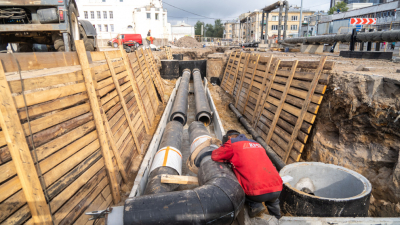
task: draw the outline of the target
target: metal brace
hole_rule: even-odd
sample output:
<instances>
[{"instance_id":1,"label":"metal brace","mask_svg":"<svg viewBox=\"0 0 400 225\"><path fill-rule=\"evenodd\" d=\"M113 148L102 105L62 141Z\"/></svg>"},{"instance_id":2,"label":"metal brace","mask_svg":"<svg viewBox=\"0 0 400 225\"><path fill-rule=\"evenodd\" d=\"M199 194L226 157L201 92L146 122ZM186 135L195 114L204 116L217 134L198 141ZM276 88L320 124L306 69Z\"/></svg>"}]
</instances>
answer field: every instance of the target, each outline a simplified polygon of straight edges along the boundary
<instances>
[{"instance_id":1,"label":"metal brace","mask_svg":"<svg viewBox=\"0 0 400 225\"><path fill-rule=\"evenodd\" d=\"M112 208L110 207L104 210L94 211L90 212L86 212L85 214L93 217L89 218L89 222L91 220L96 220L101 218L105 218L105 215L110 213L112 212Z\"/></svg>"}]
</instances>

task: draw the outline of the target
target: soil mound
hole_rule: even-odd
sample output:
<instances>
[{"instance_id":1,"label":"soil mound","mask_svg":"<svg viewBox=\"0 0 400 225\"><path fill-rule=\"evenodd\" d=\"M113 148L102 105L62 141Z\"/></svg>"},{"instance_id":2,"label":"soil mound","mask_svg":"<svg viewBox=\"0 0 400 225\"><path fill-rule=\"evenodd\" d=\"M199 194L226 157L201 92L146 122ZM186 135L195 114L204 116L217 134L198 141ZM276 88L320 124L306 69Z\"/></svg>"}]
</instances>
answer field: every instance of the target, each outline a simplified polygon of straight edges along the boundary
<instances>
[{"instance_id":1,"label":"soil mound","mask_svg":"<svg viewBox=\"0 0 400 225\"><path fill-rule=\"evenodd\" d=\"M191 37L187 36L180 38L175 44L175 46L179 47L192 48L202 48L202 45L198 41Z\"/></svg>"}]
</instances>

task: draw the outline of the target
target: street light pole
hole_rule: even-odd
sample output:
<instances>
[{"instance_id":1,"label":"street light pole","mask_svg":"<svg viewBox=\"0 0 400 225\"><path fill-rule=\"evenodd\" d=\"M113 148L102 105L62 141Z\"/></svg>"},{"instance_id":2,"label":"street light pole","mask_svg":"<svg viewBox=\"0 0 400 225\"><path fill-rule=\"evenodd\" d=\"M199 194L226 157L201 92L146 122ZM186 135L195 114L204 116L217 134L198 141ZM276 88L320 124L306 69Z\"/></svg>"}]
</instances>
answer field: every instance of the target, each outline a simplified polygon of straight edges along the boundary
<instances>
[{"instance_id":1,"label":"street light pole","mask_svg":"<svg viewBox=\"0 0 400 225\"><path fill-rule=\"evenodd\" d=\"M298 36L300 37L302 22L302 14L303 0L301 0L300 15L299 21Z\"/></svg>"}]
</instances>

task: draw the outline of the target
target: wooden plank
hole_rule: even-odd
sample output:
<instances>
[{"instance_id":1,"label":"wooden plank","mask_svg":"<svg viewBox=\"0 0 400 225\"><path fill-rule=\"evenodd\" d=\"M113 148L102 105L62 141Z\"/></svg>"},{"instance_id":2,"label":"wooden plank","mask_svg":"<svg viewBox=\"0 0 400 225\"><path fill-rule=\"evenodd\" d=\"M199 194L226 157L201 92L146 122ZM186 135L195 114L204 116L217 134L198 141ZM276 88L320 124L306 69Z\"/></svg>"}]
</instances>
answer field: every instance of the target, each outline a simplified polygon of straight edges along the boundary
<instances>
[{"instance_id":1,"label":"wooden plank","mask_svg":"<svg viewBox=\"0 0 400 225\"><path fill-rule=\"evenodd\" d=\"M0 188L0 202L4 201L6 199L18 191L22 189L21 183L17 175L1 185Z\"/></svg>"},{"instance_id":2,"label":"wooden plank","mask_svg":"<svg viewBox=\"0 0 400 225\"><path fill-rule=\"evenodd\" d=\"M125 101L124 96L122 92L117 79L116 76L113 65L112 66L111 60L107 52L104 52L106 60L109 66L114 83L116 89L123 109L132 135L134 139L137 149L138 153L142 155L142 151L140 147L140 144L135 133L134 126L131 121L130 118L127 106ZM112 142L113 144L113 140L109 140ZM116 158L118 163L119 160ZM107 120L106 125L108 122ZM105 112L101 113L104 114L104 113Z\"/></svg>"},{"instance_id":3,"label":"wooden plank","mask_svg":"<svg viewBox=\"0 0 400 225\"><path fill-rule=\"evenodd\" d=\"M307 95L308 92L304 90L299 89L292 87L291 87L288 92L288 94L295 96L299 98L305 99ZM321 104L322 98L323 100L323 95L318 94L314 93L314 94L312 97L311 101L316 104ZM280 84L274 83L272 86L273 89L283 92L285 86Z\"/></svg>"},{"instance_id":4,"label":"wooden plank","mask_svg":"<svg viewBox=\"0 0 400 225\"><path fill-rule=\"evenodd\" d=\"M304 100L296 97L290 96L292 95L287 95L286 100L286 102L291 104L300 108L303 106ZM315 114L317 114L319 107L319 105L312 103L310 103L308 110L308 112ZM279 99L281 98L282 94L283 93L275 90L271 90L270 93L270 95L275 97Z\"/></svg>"},{"instance_id":5,"label":"wooden plank","mask_svg":"<svg viewBox=\"0 0 400 225\"><path fill-rule=\"evenodd\" d=\"M34 222L39 224L52 224L52 220L49 208L46 201L36 170L34 162L31 156L30 150L26 141L23 129L19 119L17 111L7 82L2 63L0 61L0 102L1 100L0 109L1 114L0 117L0 123L14 164L27 202Z\"/></svg>"},{"instance_id":6,"label":"wooden plank","mask_svg":"<svg viewBox=\"0 0 400 225\"><path fill-rule=\"evenodd\" d=\"M150 105L152 106L153 111L154 115L157 111L157 108L154 101L152 100L151 99L150 94L151 96L149 88L146 81L145 80L144 68L143 67L139 61L139 66L141 73L139 73L139 76L143 76L142 77L144 81L146 90L149 96ZM139 50L135 51L136 57L137 55L138 60L140 59L139 56L140 58L139 54Z\"/></svg>"},{"instance_id":7,"label":"wooden plank","mask_svg":"<svg viewBox=\"0 0 400 225\"><path fill-rule=\"evenodd\" d=\"M299 72L297 70L294 76L294 79L296 79L308 81L312 81L315 75L315 73L311 72ZM277 75L282 76L288 77L290 75L290 71L286 70L278 70ZM322 74L320 79L319 82L322 82L327 83L328 81L329 75L327 74Z\"/></svg>"},{"instance_id":8,"label":"wooden plank","mask_svg":"<svg viewBox=\"0 0 400 225\"><path fill-rule=\"evenodd\" d=\"M250 90L253 84L254 80L255 73L258 63L260 56L261 55L257 55L255 62L255 65L250 83L248 88L248 92L244 103L243 112L244 114L247 105L248 103L249 98L251 90Z\"/></svg>"},{"instance_id":9,"label":"wooden plank","mask_svg":"<svg viewBox=\"0 0 400 225\"><path fill-rule=\"evenodd\" d=\"M170 175L165 174L161 176L161 183L165 183L180 184L186 184L195 185L199 185L198 180L198 178L194 176L188 176Z\"/></svg>"},{"instance_id":10,"label":"wooden plank","mask_svg":"<svg viewBox=\"0 0 400 225\"><path fill-rule=\"evenodd\" d=\"M150 85L155 97L154 101L156 101L157 105L158 108L158 103L157 92L155 88L155 84L156 84L155 80L152 78L154 77L151 73L150 67L148 62L146 58L147 58L144 51L143 52L143 48L140 49L140 50L144 59L145 66L147 69L148 75L149 75L151 79L149 79L150 81Z\"/></svg>"},{"instance_id":11,"label":"wooden plank","mask_svg":"<svg viewBox=\"0 0 400 225\"><path fill-rule=\"evenodd\" d=\"M316 69L319 68L320 61L299 61L298 65L298 69L299 68ZM323 70L332 70L334 66L334 61L327 61L324 66ZM291 67L292 63L292 61L282 61L280 65L280 67Z\"/></svg>"},{"instance_id":12,"label":"wooden plank","mask_svg":"<svg viewBox=\"0 0 400 225\"><path fill-rule=\"evenodd\" d=\"M22 190L19 191L7 199L0 204L0 223L2 222L8 217L16 211L22 206L26 204L26 200L24 194Z\"/></svg>"},{"instance_id":13,"label":"wooden plank","mask_svg":"<svg viewBox=\"0 0 400 225\"><path fill-rule=\"evenodd\" d=\"M163 98L163 103L165 103L164 101L165 101L164 97L165 91L163 80L161 77L160 72L157 68L155 60L151 50L149 49L147 49L148 52L151 57L152 58L150 58L153 65L154 69L156 72L156 76L160 84L161 89L162 87Z\"/></svg>"},{"instance_id":14,"label":"wooden plank","mask_svg":"<svg viewBox=\"0 0 400 225\"><path fill-rule=\"evenodd\" d=\"M230 55L230 57L228 59L227 65L225 69L223 78L221 82L221 89L222 87L225 91L227 80L228 78L226 74L227 74L229 63L230 65L230 61L235 53L236 56L237 53L236 52L232 52Z\"/></svg>"},{"instance_id":15,"label":"wooden plank","mask_svg":"<svg viewBox=\"0 0 400 225\"><path fill-rule=\"evenodd\" d=\"M289 87L291 86L291 83L293 79L295 71L296 71L298 62L296 59L293 63L291 70L291 73L287 80L286 86L278 105L276 106L278 107L275 113L275 115L270 128L269 132L267 136L266 142L268 145L270 141L274 132L275 128L276 125L285 102Z\"/></svg>"},{"instance_id":16,"label":"wooden plank","mask_svg":"<svg viewBox=\"0 0 400 225\"><path fill-rule=\"evenodd\" d=\"M244 68L243 66L242 76L240 80L240 84L239 84L237 93L240 93L242 88L243 82L245 77L246 69L247 71L247 66L250 60L248 59L250 59L250 55L248 54L246 58ZM240 94L236 94L235 108L236 106L237 108L237 106L239 99Z\"/></svg>"},{"instance_id":17,"label":"wooden plank","mask_svg":"<svg viewBox=\"0 0 400 225\"><path fill-rule=\"evenodd\" d=\"M80 41L75 41L75 44L82 69L84 77L85 83L95 123L98 134L103 155L104 161L111 187L113 198L114 203L117 204L120 200L120 194L118 182L117 182L114 168L112 164L110 152L104 126L103 125L103 120L100 112L100 108L97 97L93 79L89 65L84 44L82 40L78 40Z\"/></svg>"},{"instance_id":18,"label":"wooden plank","mask_svg":"<svg viewBox=\"0 0 400 225\"><path fill-rule=\"evenodd\" d=\"M292 114L297 117L300 115L301 111L302 110L298 108L291 105L287 103L283 103L283 110ZM315 115L308 112L306 112L306 114L304 118L304 120L311 124L313 124L315 120L316 116ZM279 100L271 96L268 96L267 101L268 102L276 106L279 106Z\"/></svg>"},{"instance_id":19,"label":"wooden plank","mask_svg":"<svg viewBox=\"0 0 400 225\"><path fill-rule=\"evenodd\" d=\"M309 90L310 88L311 83L306 81L294 80L293 79L291 87L295 87L300 89ZM326 90L326 85L317 84L316 89L315 87L315 92L319 93L324 94ZM277 83L286 84L287 82L287 78L277 76L275 79L276 84Z\"/></svg>"},{"instance_id":20,"label":"wooden plank","mask_svg":"<svg viewBox=\"0 0 400 225\"><path fill-rule=\"evenodd\" d=\"M132 71L132 69L125 50L124 50L122 46L120 46L120 49L124 63L130 77L131 87L132 85L133 90L137 104L138 104L140 113L145 126L146 132L148 134L150 134L150 122L144 109L143 99L139 91L139 88L137 84L136 79Z\"/></svg>"},{"instance_id":21,"label":"wooden plank","mask_svg":"<svg viewBox=\"0 0 400 225\"><path fill-rule=\"evenodd\" d=\"M327 58L326 56L323 56L320 61L320 63L316 72L315 71L315 76L313 81L311 83L311 89L309 90L302 109L299 116L290 140L288 144L287 151L287 152L284 159L285 164L287 162L293 145L298 135L298 133L303 122L306 116L307 110L311 101L311 96L314 96L313 95L318 83L318 81L322 73L324 66L326 62Z\"/></svg>"},{"instance_id":22,"label":"wooden plank","mask_svg":"<svg viewBox=\"0 0 400 225\"><path fill-rule=\"evenodd\" d=\"M146 49L145 52L145 59L149 66L150 72L150 74L155 85L161 97L162 102L164 105L165 101L164 96L165 92L162 81L160 79L160 75L159 77L158 72L155 65L154 64L150 49Z\"/></svg>"}]
</instances>

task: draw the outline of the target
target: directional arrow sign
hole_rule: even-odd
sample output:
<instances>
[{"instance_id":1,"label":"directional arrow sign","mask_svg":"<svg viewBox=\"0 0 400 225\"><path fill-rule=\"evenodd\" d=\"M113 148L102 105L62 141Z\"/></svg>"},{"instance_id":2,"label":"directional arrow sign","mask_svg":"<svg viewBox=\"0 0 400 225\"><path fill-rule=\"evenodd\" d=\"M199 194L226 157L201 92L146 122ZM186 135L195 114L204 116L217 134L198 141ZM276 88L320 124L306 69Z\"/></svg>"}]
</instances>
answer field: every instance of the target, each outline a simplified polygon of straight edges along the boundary
<instances>
[{"instance_id":1,"label":"directional arrow sign","mask_svg":"<svg viewBox=\"0 0 400 225\"><path fill-rule=\"evenodd\" d=\"M372 24L376 24L376 18L351 18L350 20L350 24L353 25L361 25Z\"/></svg>"}]
</instances>

